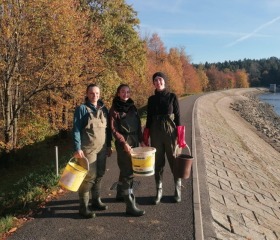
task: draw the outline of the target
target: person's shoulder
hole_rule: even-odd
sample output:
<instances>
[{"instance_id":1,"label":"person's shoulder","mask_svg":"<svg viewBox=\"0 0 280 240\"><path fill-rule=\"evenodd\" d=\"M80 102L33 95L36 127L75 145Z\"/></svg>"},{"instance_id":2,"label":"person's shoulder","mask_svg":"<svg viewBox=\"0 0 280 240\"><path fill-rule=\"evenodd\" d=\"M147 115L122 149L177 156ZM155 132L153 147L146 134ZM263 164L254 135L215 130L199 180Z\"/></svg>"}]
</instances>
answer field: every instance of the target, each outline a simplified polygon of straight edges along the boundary
<instances>
[{"instance_id":1,"label":"person's shoulder","mask_svg":"<svg viewBox=\"0 0 280 240\"><path fill-rule=\"evenodd\" d=\"M76 107L76 111L77 110L81 111L86 109L86 105L83 103L81 104Z\"/></svg>"},{"instance_id":2,"label":"person's shoulder","mask_svg":"<svg viewBox=\"0 0 280 240\"><path fill-rule=\"evenodd\" d=\"M155 98L156 96L157 95L152 95L148 97L148 100L151 100Z\"/></svg>"},{"instance_id":3,"label":"person's shoulder","mask_svg":"<svg viewBox=\"0 0 280 240\"><path fill-rule=\"evenodd\" d=\"M170 96L174 98L177 98L177 96L174 92L170 92Z\"/></svg>"}]
</instances>

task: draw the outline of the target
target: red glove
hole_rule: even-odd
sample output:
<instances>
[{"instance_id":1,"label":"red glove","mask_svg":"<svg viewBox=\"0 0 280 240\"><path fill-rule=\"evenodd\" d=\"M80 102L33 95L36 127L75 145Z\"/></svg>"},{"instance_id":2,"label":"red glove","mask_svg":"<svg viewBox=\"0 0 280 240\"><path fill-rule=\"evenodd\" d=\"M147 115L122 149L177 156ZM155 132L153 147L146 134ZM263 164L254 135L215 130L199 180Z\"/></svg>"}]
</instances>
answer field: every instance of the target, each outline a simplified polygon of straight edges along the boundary
<instances>
[{"instance_id":1,"label":"red glove","mask_svg":"<svg viewBox=\"0 0 280 240\"><path fill-rule=\"evenodd\" d=\"M177 143L181 149L182 148L183 148L187 146L186 142L185 141L185 126L177 126Z\"/></svg>"},{"instance_id":2,"label":"red glove","mask_svg":"<svg viewBox=\"0 0 280 240\"><path fill-rule=\"evenodd\" d=\"M149 128L144 128L143 137L143 141L146 146L149 146L149 142L150 132Z\"/></svg>"}]
</instances>

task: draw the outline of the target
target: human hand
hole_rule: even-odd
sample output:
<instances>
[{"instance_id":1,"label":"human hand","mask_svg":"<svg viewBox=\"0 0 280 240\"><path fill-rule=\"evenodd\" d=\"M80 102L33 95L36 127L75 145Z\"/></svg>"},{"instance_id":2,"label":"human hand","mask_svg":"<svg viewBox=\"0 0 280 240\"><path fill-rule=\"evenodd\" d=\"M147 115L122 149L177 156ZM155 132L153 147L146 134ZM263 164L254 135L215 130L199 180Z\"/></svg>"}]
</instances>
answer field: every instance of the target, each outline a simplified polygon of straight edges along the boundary
<instances>
[{"instance_id":1,"label":"human hand","mask_svg":"<svg viewBox=\"0 0 280 240\"><path fill-rule=\"evenodd\" d=\"M77 158L85 158L85 156L83 150L78 150L74 153L74 157Z\"/></svg>"},{"instance_id":2,"label":"human hand","mask_svg":"<svg viewBox=\"0 0 280 240\"><path fill-rule=\"evenodd\" d=\"M107 147L107 157L110 157L112 154L113 149L111 147Z\"/></svg>"},{"instance_id":3,"label":"human hand","mask_svg":"<svg viewBox=\"0 0 280 240\"><path fill-rule=\"evenodd\" d=\"M132 149L131 146L130 147L128 143L125 143L124 146L124 151L128 153L130 153Z\"/></svg>"},{"instance_id":4,"label":"human hand","mask_svg":"<svg viewBox=\"0 0 280 240\"><path fill-rule=\"evenodd\" d=\"M149 142L150 132L149 128L144 128L143 135L143 141L146 146L149 146Z\"/></svg>"},{"instance_id":5,"label":"human hand","mask_svg":"<svg viewBox=\"0 0 280 240\"><path fill-rule=\"evenodd\" d=\"M144 142L142 142L144 141L140 142L140 146L143 147L145 147L146 146Z\"/></svg>"}]
</instances>

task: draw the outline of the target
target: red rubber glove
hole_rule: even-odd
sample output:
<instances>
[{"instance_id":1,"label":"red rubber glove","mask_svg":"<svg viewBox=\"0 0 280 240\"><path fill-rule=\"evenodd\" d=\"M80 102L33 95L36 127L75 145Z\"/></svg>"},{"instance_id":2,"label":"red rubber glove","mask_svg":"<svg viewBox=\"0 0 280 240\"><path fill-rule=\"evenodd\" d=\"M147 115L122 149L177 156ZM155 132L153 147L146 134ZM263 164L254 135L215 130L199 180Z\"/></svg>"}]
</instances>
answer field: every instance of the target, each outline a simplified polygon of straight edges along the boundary
<instances>
[{"instance_id":1,"label":"red rubber glove","mask_svg":"<svg viewBox=\"0 0 280 240\"><path fill-rule=\"evenodd\" d=\"M185 126L177 126L177 143L181 149L182 148L183 148L187 146L186 142L185 141Z\"/></svg>"},{"instance_id":2,"label":"red rubber glove","mask_svg":"<svg viewBox=\"0 0 280 240\"><path fill-rule=\"evenodd\" d=\"M146 146L149 146L149 142L150 132L149 128L144 128L143 135L143 141Z\"/></svg>"}]
</instances>

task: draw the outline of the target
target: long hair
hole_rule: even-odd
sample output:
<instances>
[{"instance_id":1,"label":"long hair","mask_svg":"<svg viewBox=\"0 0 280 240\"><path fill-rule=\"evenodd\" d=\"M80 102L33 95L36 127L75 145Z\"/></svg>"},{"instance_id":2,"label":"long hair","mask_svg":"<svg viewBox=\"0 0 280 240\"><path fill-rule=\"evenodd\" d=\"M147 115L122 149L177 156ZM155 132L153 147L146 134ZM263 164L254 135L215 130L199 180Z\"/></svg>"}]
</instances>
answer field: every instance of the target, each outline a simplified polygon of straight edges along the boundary
<instances>
[{"instance_id":1,"label":"long hair","mask_svg":"<svg viewBox=\"0 0 280 240\"><path fill-rule=\"evenodd\" d=\"M120 93L120 90L124 87L126 87L130 89L129 85L127 84L120 84L117 89L115 96L115 98L117 98L119 93Z\"/></svg>"}]
</instances>

